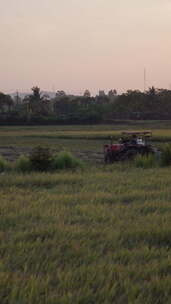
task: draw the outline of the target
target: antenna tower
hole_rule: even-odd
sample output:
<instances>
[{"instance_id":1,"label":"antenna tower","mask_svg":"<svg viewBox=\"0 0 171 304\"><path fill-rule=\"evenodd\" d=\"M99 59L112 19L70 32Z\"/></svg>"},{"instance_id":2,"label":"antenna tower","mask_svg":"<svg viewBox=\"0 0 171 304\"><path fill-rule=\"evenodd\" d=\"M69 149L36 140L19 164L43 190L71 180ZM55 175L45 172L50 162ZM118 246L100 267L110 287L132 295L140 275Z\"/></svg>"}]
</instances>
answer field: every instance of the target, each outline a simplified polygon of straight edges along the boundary
<instances>
[{"instance_id":1,"label":"antenna tower","mask_svg":"<svg viewBox=\"0 0 171 304\"><path fill-rule=\"evenodd\" d=\"M147 77L146 68L144 68L144 93L146 91L146 87Z\"/></svg>"}]
</instances>

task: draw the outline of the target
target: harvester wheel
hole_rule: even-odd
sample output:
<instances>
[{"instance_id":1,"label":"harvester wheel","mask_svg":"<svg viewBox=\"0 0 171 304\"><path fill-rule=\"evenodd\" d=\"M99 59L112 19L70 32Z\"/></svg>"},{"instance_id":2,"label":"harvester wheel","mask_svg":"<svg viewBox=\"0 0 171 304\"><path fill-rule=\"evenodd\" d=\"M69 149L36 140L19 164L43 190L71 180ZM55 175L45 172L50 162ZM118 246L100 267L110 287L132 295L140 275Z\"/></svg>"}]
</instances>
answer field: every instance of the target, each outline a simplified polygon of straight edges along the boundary
<instances>
[{"instance_id":1,"label":"harvester wheel","mask_svg":"<svg viewBox=\"0 0 171 304\"><path fill-rule=\"evenodd\" d=\"M133 160L138 153L137 150L133 149L126 151L123 156L123 160Z\"/></svg>"}]
</instances>

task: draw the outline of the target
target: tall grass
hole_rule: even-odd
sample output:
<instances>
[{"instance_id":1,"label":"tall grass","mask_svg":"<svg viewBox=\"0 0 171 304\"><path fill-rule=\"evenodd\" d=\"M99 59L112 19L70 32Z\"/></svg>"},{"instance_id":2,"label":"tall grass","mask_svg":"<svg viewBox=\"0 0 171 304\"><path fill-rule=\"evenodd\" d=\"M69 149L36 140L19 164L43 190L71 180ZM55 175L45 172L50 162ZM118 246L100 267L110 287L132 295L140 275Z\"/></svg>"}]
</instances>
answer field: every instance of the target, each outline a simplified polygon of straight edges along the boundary
<instances>
[{"instance_id":1,"label":"tall grass","mask_svg":"<svg viewBox=\"0 0 171 304\"><path fill-rule=\"evenodd\" d=\"M23 155L21 155L17 160L15 164L15 169L20 172L26 173L27 172L31 172L29 171L33 170L32 164L30 160L27 156Z\"/></svg>"},{"instance_id":2,"label":"tall grass","mask_svg":"<svg viewBox=\"0 0 171 304\"><path fill-rule=\"evenodd\" d=\"M162 149L161 158L160 160L161 166L167 166L171 165L171 144L165 144L163 148Z\"/></svg>"},{"instance_id":3,"label":"tall grass","mask_svg":"<svg viewBox=\"0 0 171 304\"><path fill-rule=\"evenodd\" d=\"M9 170L10 166L8 162L1 156L0 157L0 172L3 172Z\"/></svg>"},{"instance_id":4,"label":"tall grass","mask_svg":"<svg viewBox=\"0 0 171 304\"><path fill-rule=\"evenodd\" d=\"M88 171L78 172L40 173L34 173L22 175L15 172L0 176L0 254L1 258L0 269L0 303L5 304L9 303L36 304L72 303L127 304L137 303L141 304L170 303L171 295L171 220L170 188L171 180L170 168L154 168L150 170L140 170L134 167L126 166L122 170L113 164L112 169L105 166L105 173L99 168L92 168Z\"/></svg>"},{"instance_id":5,"label":"tall grass","mask_svg":"<svg viewBox=\"0 0 171 304\"><path fill-rule=\"evenodd\" d=\"M142 168L146 169L149 168L153 168L157 166L157 160L155 155L151 154L147 155L137 155L135 159L134 158L134 163L137 168Z\"/></svg>"},{"instance_id":6,"label":"tall grass","mask_svg":"<svg viewBox=\"0 0 171 304\"><path fill-rule=\"evenodd\" d=\"M166 144L162 147L161 152L155 155L151 154L147 155L139 155L135 158L134 163L137 168L152 168L158 166L164 167L169 166L171 165L171 146L170 144Z\"/></svg>"},{"instance_id":7,"label":"tall grass","mask_svg":"<svg viewBox=\"0 0 171 304\"><path fill-rule=\"evenodd\" d=\"M82 168L84 167L84 163L80 160L73 156L70 152L64 151L60 152L60 153L53 157L52 164L52 168L55 169L71 169Z\"/></svg>"}]
</instances>

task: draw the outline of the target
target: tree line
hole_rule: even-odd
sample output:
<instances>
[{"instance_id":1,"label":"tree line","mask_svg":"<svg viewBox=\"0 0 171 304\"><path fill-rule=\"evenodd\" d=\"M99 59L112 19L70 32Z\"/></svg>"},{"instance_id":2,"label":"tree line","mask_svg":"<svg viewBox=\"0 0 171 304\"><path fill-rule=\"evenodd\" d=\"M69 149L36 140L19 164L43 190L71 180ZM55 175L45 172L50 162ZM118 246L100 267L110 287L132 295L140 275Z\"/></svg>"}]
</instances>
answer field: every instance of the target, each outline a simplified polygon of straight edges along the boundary
<instances>
[{"instance_id":1,"label":"tree line","mask_svg":"<svg viewBox=\"0 0 171 304\"><path fill-rule=\"evenodd\" d=\"M163 89L157 89L153 87L149 88L145 93L138 90L129 90L125 93L118 95L116 90L110 90L106 95L104 91L99 91L98 95L93 98L87 89L82 96L67 95L64 91L57 91L54 97L50 97L46 94L42 94L39 87L36 86L32 88L32 94L26 96L22 99L17 93L13 98L9 95L0 92L0 124L76 124L111 123L116 120L127 120L131 119L136 120L157 119L171 119L171 90Z\"/></svg>"}]
</instances>

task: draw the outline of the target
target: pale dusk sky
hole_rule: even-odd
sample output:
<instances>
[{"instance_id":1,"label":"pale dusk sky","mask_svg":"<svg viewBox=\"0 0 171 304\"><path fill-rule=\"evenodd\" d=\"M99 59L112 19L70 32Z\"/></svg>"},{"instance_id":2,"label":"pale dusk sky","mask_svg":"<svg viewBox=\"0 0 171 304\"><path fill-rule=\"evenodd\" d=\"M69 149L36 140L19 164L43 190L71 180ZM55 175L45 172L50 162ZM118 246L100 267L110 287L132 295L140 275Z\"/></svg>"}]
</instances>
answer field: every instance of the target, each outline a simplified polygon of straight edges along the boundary
<instances>
[{"instance_id":1,"label":"pale dusk sky","mask_svg":"<svg viewBox=\"0 0 171 304\"><path fill-rule=\"evenodd\" d=\"M130 89L138 89L143 90L143 69L147 69L147 86L170 88L171 84L171 0L0 0L0 91L6 92L27 91L34 85L40 86L42 90L64 90L69 93L79 94L88 88L94 95L100 88L107 91L112 88L121 92Z\"/></svg>"}]
</instances>

